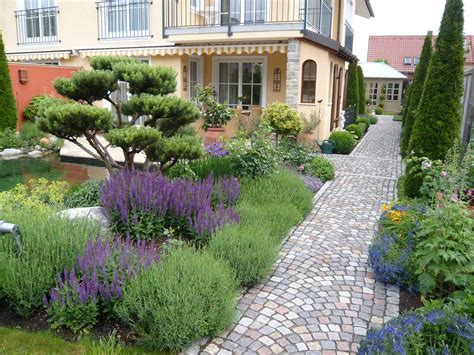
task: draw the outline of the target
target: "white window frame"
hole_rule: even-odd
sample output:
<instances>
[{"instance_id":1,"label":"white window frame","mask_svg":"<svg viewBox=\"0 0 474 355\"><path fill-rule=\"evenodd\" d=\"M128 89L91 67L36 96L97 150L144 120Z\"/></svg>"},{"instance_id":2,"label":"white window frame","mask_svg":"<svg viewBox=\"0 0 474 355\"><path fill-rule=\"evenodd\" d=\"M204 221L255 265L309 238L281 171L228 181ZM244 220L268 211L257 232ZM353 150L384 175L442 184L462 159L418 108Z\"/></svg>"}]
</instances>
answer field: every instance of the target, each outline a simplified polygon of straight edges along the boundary
<instances>
[{"instance_id":1,"label":"white window frame","mask_svg":"<svg viewBox=\"0 0 474 355\"><path fill-rule=\"evenodd\" d=\"M369 85L369 96L368 96L371 105L377 105L377 101L379 97L379 83L377 82L371 82Z\"/></svg>"},{"instance_id":2,"label":"white window frame","mask_svg":"<svg viewBox=\"0 0 474 355\"><path fill-rule=\"evenodd\" d=\"M414 57L413 61L414 65L418 65L420 62L420 58L418 57Z\"/></svg>"},{"instance_id":3,"label":"white window frame","mask_svg":"<svg viewBox=\"0 0 474 355\"><path fill-rule=\"evenodd\" d=\"M242 87L243 83L242 80L243 72L242 67L243 63L250 63L248 62L256 63L261 62L263 66L262 75L262 92L261 107L266 107L267 89L267 57L243 56L231 56L227 57L217 56L213 58L212 76L212 80L215 90L219 93L219 63L238 63L239 65L238 95L238 97L242 97Z\"/></svg>"},{"instance_id":4,"label":"white window frame","mask_svg":"<svg viewBox=\"0 0 474 355\"><path fill-rule=\"evenodd\" d=\"M191 67L192 69L191 63L193 62L197 64L197 80L195 84L194 85L201 86L203 86L204 80L204 62L203 57L197 56L191 56L189 59L189 66L188 64L189 71L188 75L189 87L189 98L194 100L197 96L192 94L195 93L195 88L192 87L193 83L191 80Z\"/></svg>"},{"instance_id":5,"label":"white window frame","mask_svg":"<svg viewBox=\"0 0 474 355\"><path fill-rule=\"evenodd\" d=\"M401 96L401 90L400 83L396 82L388 82L386 85L386 94L385 94L387 102L388 101L399 101ZM398 90L398 93L396 94L395 95L395 90ZM395 96L397 97L395 100Z\"/></svg>"},{"instance_id":6,"label":"white window frame","mask_svg":"<svg viewBox=\"0 0 474 355\"><path fill-rule=\"evenodd\" d=\"M239 24L244 25L260 24L266 22L271 21L271 13L267 10L272 8L269 3L273 0L264 0L264 17L263 15L264 21L262 22L255 22L256 17L256 13L255 8L257 0L251 0L253 7L252 17L252 21L246 22L245 19L245 4L247 0L236 0L240 2L240 9ZM228 13L223 13L222 8L222 0L214 0L218 2L218 10L219 22L221 17L222 16ZM196 1L202 1L198 0Z\"/></svg>"},{"instance_id":7,"label":"white window frame","mask_svg":"<svg viewBox=\"0 0 474 355\"><path fill-rule=\"evenodd\" d=\"M58 41L59 35L59 31L58 14L56 13L50 18L54 17L56 33L54 35L46 36L44 34L44 24L41 18L38 15L39 29L39 36L32 37L28 37L25 32L25 38L28 39L28 43L23 43L28 45L31 44L45 44L47 45ZM21 11L42 9L44 8L57 7L57 0L35 0L38 4L37 7L31 8L27 8L26 4L28 0L17 0L17 10ZM25 13L23 28L27 32L28 23L28 19Z\"/></svg>"},{"instance_id":8,"label":"white window frame","mask_svg":"<svg viewBox=\"0 0 474 355\"><path fill-rule=\"evenodd\" d=\"M118 0L102 0L106 5L103 9L104 13L103 18L105 22L104 27L107 33L112 35L112 40L119 40L130 37L134 38L147 37L150 35L151 19L150 4L144 7L148 12L146 15L148 25L146 29L133 31L131 30L131 26L130 5L135 2L132 0L125 0L123 4ZM115 6L116 5L121 5L126 6L125 16L126 18L125 22L126 28L124 29L117 27L120 27L118 23L116 25L117 31L109 30L109 14L110 12L109 5ZM139 3L146 4L146 0L138 0ZM143 36L139 36L140 33Z\"/></svg>"},{"instance_id":9,"label":"white window frame","mask_svg":"<svg viewBox=\"0 0 474 355\"><path fill-rule=\"evenodd\" d=\"M404 65L412 65L413 59L412 57L404 57Z\"/></svg>"}]
</instances>

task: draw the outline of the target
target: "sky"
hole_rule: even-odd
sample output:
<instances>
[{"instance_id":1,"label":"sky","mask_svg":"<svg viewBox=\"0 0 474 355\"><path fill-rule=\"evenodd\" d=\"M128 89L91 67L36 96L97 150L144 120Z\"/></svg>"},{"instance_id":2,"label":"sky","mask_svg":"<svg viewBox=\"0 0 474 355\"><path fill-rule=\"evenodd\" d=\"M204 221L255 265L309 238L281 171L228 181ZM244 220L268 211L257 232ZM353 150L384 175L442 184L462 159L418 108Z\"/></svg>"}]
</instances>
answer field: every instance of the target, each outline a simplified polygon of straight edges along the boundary
<instances>
[{"instance_id":1,"label":"sky","mask_svg":"<svg viewBox=\"0 0 474 355\"><path fill-rule=\"evenodd\" d=\"M375 17L368 20L356 15L355 24L355 37L354 52L361 61L365 62L367 59L368 39L370 35L422 35L431 30L436 34L438 33L445 4L445 0L370 0L375 14ZM474 0L464 0L465 20L465 25L464 32L468 35L474 35Z\"/></svg>"}]
</instances>

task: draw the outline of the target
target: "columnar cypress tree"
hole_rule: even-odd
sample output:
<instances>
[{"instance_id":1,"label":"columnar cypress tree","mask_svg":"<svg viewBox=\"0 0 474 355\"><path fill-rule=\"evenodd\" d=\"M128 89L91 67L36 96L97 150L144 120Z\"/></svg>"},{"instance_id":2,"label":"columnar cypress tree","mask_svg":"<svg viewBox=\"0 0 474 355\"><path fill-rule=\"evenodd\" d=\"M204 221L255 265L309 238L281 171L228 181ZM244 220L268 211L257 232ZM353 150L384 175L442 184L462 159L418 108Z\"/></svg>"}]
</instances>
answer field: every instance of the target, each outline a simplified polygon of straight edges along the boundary
<instances>
[{"instance_id":1,"label":"columnar cypress tree","mask_svg":"<svg viewBox=\"0 0 474 355\"><path fill-rule=\"evenodd\" d=\"M406 118L408 114L408 110L411 102L411 95L412 83L407 87L406 94L406 99L405 104L403 109L402 122L402 127L404 127L405 126ZM403 130L402 133L400 134L403 134Z\"/></svg>"},{"instance_id":2,"label":"columnar cypress tree","mask_svg":"<svg viewBox=\"0 0 474 355\"><path fill-rule=\"evenodd\" d=\"M358 82L358 91L359 95L358 106L358 113L361 114L365 114L366 110L366 92L364 76L363 70L361 66L357 66Z\"/></svg>"},{"instance_id":3,"label":"columnar cypress tree","mask_svg":"<svg viewBox=\"0 0 474 355\"><path fill-rule=\"evenodd\" d=\"M413 150L417 156L425 156L431 159L444 159L448 150L459 136L461 121L461 99L463 92L463 71L465 51L464 47L463 24L464 26L463 0L447 0L439 33L435 47L435 51L432 57L420 104L416 114L409 147L409 151Z\"/></svg>"},{"instance_id":4,"label":"columnar cypress tree","mask_svg":"<svg viewBox=\"0 0 474 355\"><path fill-rule=\"evenodd\" d=\"M0 132L7 128L15 129L17 120L17 111L15 99L13 93L11 80L6 56L2 37L0 32Z\"/></svg>"},{"instance_id":5,"label":"columnar cypress tree","mask_svg":"<svg viewBox=\"0 0 474 355\"><path fill-rule=\"evenodd\" d=\"M346 101L346 107L347 107L360 104L359 103L359 90L358 83L357 64L352 62L349 66L348 71L348 77Z\"/></svg>"},{"instance_id":6,"label":"columnar cypress tree","mask_svg":"<svg viewBox=\"0 0 474 355\"><path fill-rule=\"evenodd\" d=\"M428 72L430 60L432 55L432 34L429 32L425 39L420 58L420 62L416 69L413 82L410 90L410 94L404 114L403 129L400 143L401 147L401 153L404 157L408 152L407 152L412 130L415 120L415 115L419 106L423 91L424 86Z\"/></svg>"}]
</instances>

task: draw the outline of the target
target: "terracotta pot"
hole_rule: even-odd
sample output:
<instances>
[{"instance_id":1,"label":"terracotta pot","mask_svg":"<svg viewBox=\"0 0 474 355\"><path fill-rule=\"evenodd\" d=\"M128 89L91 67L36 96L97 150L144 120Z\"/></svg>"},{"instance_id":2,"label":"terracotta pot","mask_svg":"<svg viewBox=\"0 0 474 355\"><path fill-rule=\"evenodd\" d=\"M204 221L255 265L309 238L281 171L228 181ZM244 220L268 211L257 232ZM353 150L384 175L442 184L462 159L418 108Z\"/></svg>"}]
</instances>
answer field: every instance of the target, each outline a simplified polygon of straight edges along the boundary
<instances>
[{"instance_id":1,"label":"terracotta pot","mask_svg":"<svg viewBox=\"0 0 474 355\"><path fill-rule=\"evenodd\" d=\"M440 192L436 192L436 198L439 200L443 200L444 198L444 193Z\"/></svg>"},{"instance_id":2,"label":"terracotta pot","mask_svg":"<svg viewBox=\"0 0 474 355\"><path fill-rule=\"evenodd\" d=\"M225 136L225 128L219 127L221 128L208 128L208 129L204 134L204 144L207 145L219 142L222 142L222 137Z\"/></svg>"}]
</instances>

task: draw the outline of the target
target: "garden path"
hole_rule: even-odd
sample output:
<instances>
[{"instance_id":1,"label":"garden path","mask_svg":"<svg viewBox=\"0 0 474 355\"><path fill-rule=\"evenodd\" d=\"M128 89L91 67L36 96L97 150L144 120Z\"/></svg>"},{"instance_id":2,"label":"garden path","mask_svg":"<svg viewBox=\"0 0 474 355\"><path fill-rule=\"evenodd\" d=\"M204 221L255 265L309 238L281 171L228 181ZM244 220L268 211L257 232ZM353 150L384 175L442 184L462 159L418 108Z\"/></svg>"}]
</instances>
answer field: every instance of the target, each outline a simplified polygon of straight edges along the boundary
<instances>
[{"instance_id":1,"label":"garden path","mask_svg":"<svg viewBox=\"0 0 474 355\"><path fill-rule=\"evenodd\" d=\"M398 314L399 296L398 287L387 287L374 280L374 276L368 266L368 246L374 236L381 205L395 198L397 178L402 174L402 164L399 154L400 123L392 121L392 116L382 116L377 125L372 126L366 136L350 156L329 156L336 166L337 178L320 192L312 211L292 233L283 246L280 257L270 277L263 283L246 291L238 306L239 311L237 323L228 331L198 348L194 347L196 352L226 354L270 354L275 353L340 354L356 352L360 341L370 327L384 322Z\"/></svg>"}]
</instances>

